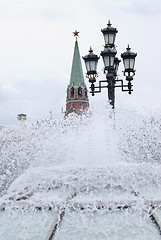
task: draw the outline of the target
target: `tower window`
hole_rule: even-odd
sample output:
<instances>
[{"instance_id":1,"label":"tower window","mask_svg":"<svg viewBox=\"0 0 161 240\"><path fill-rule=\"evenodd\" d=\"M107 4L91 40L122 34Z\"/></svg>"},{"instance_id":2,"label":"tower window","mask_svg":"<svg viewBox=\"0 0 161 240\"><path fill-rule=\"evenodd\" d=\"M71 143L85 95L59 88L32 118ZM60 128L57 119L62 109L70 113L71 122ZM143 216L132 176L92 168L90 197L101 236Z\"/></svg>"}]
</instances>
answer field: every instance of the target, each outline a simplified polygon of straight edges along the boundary
<instances>
[{"instance_id":1,"label":"tower window","mask_svg":"<svg viewBox=\"0 0 161 240\"><path fill-rule=\"evenodd\" d=\"M71 91L71 97L74 97L74 88L72 86Z\"/></svg>"},{"instance_id":2,"label":"tower window","mask_svg":"<svg viewBox=\"0 0 161 240\"><path fill-rule=\"evenodd\" d=\"M87 97L87 90L85 90L85 97Z\"/></svg>"},{"instance_id":3,"label":"tower window","mask_svg":"<svg viewBox=\"0 0 161 240\"><path fill-rule=\"evenodd\" d=\"M78 96L82 96L82 90L80 86L78 89Z\"/></svg>"}]
</instances>

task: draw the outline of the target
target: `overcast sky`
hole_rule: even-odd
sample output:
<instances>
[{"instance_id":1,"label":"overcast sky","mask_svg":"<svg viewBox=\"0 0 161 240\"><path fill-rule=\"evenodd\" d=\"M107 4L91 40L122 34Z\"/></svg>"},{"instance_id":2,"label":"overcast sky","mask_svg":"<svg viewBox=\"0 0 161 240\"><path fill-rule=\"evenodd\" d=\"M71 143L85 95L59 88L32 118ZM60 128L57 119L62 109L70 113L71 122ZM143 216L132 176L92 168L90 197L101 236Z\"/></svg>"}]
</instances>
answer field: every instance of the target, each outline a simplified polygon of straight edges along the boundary
<instances>
[{"instance_id":1,"label":"overcast sky","mask_svg":"<svg viewBox=\"0 0 161 240\"><path fill-rule=\"evenodd\" d=\"M16 117L18 113L26 113L29 119L33 119L43 117L48 119L50 110L55 118L61 114L61 108L65 106L67 84L69 83L74 46L75 41L72 32L76 30L80 32L78 40L81 56L87 55L90 45L98 56L103 49L104 41L101 29L106 27L108 20L111 20L112 25L118 29L116 41L118 56L126 50L127 44L130 44L131 50L138 53L136 61L136 75L133 82L134 86L134 93L130 96L117 88L116 95L116 108L127 108L131 107L138 108L143 107L153 109L160 108L161 82L160 76L161 62L161 35L160 31L161 15L161 0L92 0L83 0L79 1L73 0L0 0L0 123L5 124L16 121ZM106 101L107 95L106 89L95 97L89 96L91 104L100 104ZM104 77L102 73L103 63L100 58L98 68L100 80ZM122 79L122 74L123 66L120 66L119 74ZM85 77L85 68L83 60L82 63Z\"/></svg>"}]
</instances>

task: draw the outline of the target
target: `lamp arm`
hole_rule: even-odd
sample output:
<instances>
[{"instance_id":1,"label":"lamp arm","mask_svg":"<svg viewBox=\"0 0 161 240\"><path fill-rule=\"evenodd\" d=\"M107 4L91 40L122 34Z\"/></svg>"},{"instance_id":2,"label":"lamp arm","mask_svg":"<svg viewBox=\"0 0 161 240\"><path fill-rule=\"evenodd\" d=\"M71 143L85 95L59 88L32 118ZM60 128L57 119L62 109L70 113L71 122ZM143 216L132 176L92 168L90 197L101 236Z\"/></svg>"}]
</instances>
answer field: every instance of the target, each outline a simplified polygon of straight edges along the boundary
<instances>
[{"instance_id":1,"label":"lamp arm","mask_svg":"<svg viewBox=\"0 0 161 240\"><path fill-rule=\"evenodd\" d=\"M101 86L103 85L100 83L104 83L103 82L107 84L107 80L103 80L99 81L99 86L95 86L94 83L92 83L90 88L91 88L90 94L91 92L93 97L95 93L100 93L102 88L108 88L108 85ZM100 89L96 91L95 90L95 89Z\"/></svg>"},{"instance_id":2,"label":"lamp arm","mask_svg":"<svg viewBox=\"0 0 161 240\"><path fill-rule=\"evenodd\" d=\"M91 83L91 85L90 89L91 89L90 93L92 93L92 97L93 95L94 97L95 93L100 93L102 88L114 88L119 87L121 88L123 92L128 92L130 95L132 91L133 91L131 81L129 81L127 85L125 85L123 84L123 80L121 79L118 79L114 80L114 81L113 85L109 85L107 81L108 80L100 80L99 82L99 86L95 86L94 83ZM115 85L115 83L120 83L119 85ZM102 83L106 83L106 85L102 85ZM97 89L99 90L94 90Z\"/></svg>"},{"instance_id":3,"label":"lamp arm","mask_svg":"<svg viewBox=\"0 0 161 240\"><path fill-rule=\"evenodd\" d=\"M121 87L123 92L126 92L124 91L129 92L130 95L133 90L132 87L134 85L132 85L130 80L127 85L125 85L123 84L123 80L122 79L118 79L114 81L116 82L114 83L119 82L121 82L121 85L115 85L115 87Z\"/></svg>"}]
</instances>

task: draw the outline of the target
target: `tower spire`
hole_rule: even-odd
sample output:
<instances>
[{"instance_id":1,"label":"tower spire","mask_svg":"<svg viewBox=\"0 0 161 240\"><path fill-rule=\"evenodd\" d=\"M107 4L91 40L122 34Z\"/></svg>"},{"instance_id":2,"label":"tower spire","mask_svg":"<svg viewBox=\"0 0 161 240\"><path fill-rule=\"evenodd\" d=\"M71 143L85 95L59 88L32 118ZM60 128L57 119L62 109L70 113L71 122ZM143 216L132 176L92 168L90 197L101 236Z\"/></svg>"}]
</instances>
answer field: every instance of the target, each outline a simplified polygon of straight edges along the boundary
<instances>
[{"instance_id":1,"label":"tower spire","mask_svg":"<svg viewBox=\"0 0 161 240\"><path fill-rule=\"evenodd\" d=\"M71 85L77 86L82 85L80 86L85 86L85 84L84 80L82 67L80 55L78 43L77 38L79 32L77 31L73 32L73 33L76 38L74 50L74 52L72 66L70 78L70 81L69 86L73 86Z\"/></svg>"},{"instance_id":2,"label":"tower spire","mask_svg":"<svg viewBox=\"0 0 161 240\"><path fill-rule=\"evenodd\" d=\"M73 33L76 38L74 50L72 65L70 80L67 90L66 109L66 115L69 113L74 112L79 114L87 108L89 104L88 102L87 89L84 80L82 67L80 55L77 38L79 33L76 29Z\"/></svg>"}]
</instances>

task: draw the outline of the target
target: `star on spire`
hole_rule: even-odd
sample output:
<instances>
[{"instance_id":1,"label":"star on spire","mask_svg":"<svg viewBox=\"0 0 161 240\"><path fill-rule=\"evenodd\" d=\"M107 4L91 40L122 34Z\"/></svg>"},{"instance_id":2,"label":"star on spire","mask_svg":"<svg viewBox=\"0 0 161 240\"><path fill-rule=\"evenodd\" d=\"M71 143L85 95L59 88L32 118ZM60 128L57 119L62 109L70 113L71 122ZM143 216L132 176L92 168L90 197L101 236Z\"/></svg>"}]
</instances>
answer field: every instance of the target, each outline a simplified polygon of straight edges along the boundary
<instances>
[{"instance_id":1,"label":"star on spire","mask_svg":"<svg viewBox=\"0 0 161 240\"><path fill-rule=\"evenodd\" d=\"M77 37L79 33L76 29L74 33L73 31L74 37L76 37L76 41L77 41Z\"/></svg>"}]
</instances>

